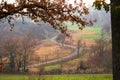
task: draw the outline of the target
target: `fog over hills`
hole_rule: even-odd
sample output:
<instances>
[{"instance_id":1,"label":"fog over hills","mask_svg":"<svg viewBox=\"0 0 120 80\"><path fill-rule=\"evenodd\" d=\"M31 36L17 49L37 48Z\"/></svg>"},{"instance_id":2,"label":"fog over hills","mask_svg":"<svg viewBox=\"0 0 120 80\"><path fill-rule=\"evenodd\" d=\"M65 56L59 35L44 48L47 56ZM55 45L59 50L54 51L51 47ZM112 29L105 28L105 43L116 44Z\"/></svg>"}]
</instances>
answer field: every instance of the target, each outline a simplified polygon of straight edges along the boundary
<instances>
[{"instance_id":1,"label":"fog over hills","mask_svg":"<svg viewBox=\"0 0 120 80\"><path fill-rule=\"evenodd\" d=\"M39 25L31 21L27 18L26 17L24 22L23 24L21 20L18 20L14 21L14 27L12 31L10 31L10 26L7 22L3 23L0 24L0 33L1 35L4 34L4 36L9 36L7 35L12 36L13 35L24 36L24 34L28 33L26 32L31 32L34 36L34 37L42 39L45 39L50 38L58 34L59 32L57 30L53 29L51 25L47 23L43 23L43 22Z\"/></svg>"}]
</instances>

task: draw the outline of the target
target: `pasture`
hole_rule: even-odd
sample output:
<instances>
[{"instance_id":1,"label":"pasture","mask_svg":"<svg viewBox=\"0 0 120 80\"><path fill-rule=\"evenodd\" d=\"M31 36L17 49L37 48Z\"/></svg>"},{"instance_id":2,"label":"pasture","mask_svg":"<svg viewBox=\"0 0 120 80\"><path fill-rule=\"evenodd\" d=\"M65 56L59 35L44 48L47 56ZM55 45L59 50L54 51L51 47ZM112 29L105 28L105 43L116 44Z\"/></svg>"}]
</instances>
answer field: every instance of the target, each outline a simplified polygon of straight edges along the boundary
<instances>
[{"instance_id":1,"label":"pasture","mask_svg":"<svg viewBox=\"0 0 120 80\"><path fill-rule=\"evenodd\" d=\"M68 75L47 75L41 76L27 75L0 75L0 80L112 80L112 74L79 74L73 75L75 74L70 74Z\"/></svg>"}]
</instances>

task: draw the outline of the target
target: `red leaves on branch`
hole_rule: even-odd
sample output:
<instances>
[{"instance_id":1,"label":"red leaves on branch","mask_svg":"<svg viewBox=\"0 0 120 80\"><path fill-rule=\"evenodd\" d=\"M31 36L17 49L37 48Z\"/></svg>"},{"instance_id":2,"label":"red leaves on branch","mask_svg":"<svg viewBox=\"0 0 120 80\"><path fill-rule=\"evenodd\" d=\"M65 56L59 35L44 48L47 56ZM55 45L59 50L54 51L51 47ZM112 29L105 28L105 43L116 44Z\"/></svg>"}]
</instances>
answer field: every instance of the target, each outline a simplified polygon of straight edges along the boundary
<instances>
[{"instance_id":1,"label":"red leaves on branch","mask_svg":"<svg viewBox=\"0 0 120 80\"><path fill-rule=\"evenodd\" d=\"M72 9L73 8L72 5L73 4L69 4L69 8Z\"/></svg>"},{"instance_id":2,"label":"red leaves on branch","mask_svg":"<svg viewBox=\"0 0 120 80\"><path fill-rule=\"evenodd\" d=\"M68 28L64 27L63 22L67 21L71 21L73 23L77 23L78 25L85 26L86 24L87 23L83 20L81 18L83 14L86 15L89 13L88 10L88 9L82 1L82 0L79 2L77 2L77 0L72 1L74 2L73 4L69 4L68 1L69 0L51 0L53 1L49 0L16 0L16 3L13 4L9 4L5 1L0 4L0 19L7 17L17 15L15 14L20 15L28 15L28 17L29 17L36 22L39 22L39 20L43 20L42 21L50 23L53 27L53 28L57 29L61 29L59 30L63 33L66 33L67 29ZM63 26L62 27L62 28L59 27Z\"/></svg>"}]
</instances>

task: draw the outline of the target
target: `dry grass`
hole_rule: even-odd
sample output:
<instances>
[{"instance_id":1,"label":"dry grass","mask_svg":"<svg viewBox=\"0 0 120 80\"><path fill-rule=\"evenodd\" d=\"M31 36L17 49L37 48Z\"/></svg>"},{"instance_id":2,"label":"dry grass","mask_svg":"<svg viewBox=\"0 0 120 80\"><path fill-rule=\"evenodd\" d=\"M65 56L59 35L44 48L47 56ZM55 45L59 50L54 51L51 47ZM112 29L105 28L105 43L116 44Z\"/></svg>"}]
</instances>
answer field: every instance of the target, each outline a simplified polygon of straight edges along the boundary
<instances>
[{"instance_id":1,"label":"dry grass","mask_svg":"<svg viewBox=\"0 0 120 80\"><path fill-rule=\"evenodd\" d=\"M79 37L85 34L87 34L92 35L96 33L95 31L89 31L87 32L83 30L81 31L77 30L79 31L77 31L73 33L72 32L72 37L74 41L73 44L73 45L77 45L77 43L79 39L83 41L81 42L84 43L88 46L94 45L95 44L94 40L86 39L83 40L80 38Z\"/></svg>"},{"instance_id":2,"label":"dry grass","mask_svg":"<svg viewBox=\"0 0 120 80\"><path fill-rule=\"evenodd\" d=\"M66 47L62 47L53 43L53 42L46 40L45 40L41 42L43 43L35 48L35 52L34 55L31 56L30 60L29 65L39 63L41 62L39 61L43 62L55 59L66 56L72 53L73 49L68 48ZM28 69L31 70L29 72L37 73L39 71L38 68L34 67Z\"/></svg>"},{"instance_id":3,"label":"dry grass","mask_svg":"<svg viewBox=\"0 0 120 80\"><path fill-rule=\"evenodd\" d=\"M66 56L72 53L73 49L68 48L64 47L62 48L61 46L57 45L54 43L50 41L46 40L42 41L42 44L41 45L36 47L35 50L34 55L32 55L30 59L32 60L31 63L31 64L41 62L39 61L45 62L46 61L55 59Z\"/></svg>"}]
</instances>

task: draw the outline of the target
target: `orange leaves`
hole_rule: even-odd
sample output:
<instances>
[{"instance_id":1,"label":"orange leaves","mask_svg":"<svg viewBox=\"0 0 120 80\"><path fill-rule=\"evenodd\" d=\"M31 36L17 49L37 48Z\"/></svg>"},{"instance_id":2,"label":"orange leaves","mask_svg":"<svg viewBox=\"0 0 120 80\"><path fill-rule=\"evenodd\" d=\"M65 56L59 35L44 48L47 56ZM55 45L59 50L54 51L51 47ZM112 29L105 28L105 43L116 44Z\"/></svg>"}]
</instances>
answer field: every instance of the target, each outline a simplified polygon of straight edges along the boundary
<instances>
[{"instance_id":1,"label":"orange leaves","mask_svg":"<svg viewBox=\"0 0 120 80\"><path fill-rule=\"evenodd\" d=\"M50 18L49 21L51 24L54 24L54 22L52 18Z\"/></svg>"},{"instance_id":2,"label":"orange leaves","mask_svg":"<svg viewBox=\"0 0 120 80\"><path fill-rule=\"evenodd\" d=\"M67 26L62 26L64 27L60 27L60 29L62 33L66 33L67 29L68 31Z\"/></svg>"},{"instance_id":3,"label":"orange leaves","mask_svg":"<svg viewBox=\"0 0 120 80\"><path fill-rule=\"evenodd\" d=\"M97 0L93 3L93 7L94 5L96 9L101 10L102 5L104 1L102 0Z\"/></svg>"},{"instance_id":4,"label":"orange leaves","mask_svg":"<svg viewBox=\"0 0 120 80\"><path fill-rule=\"evenodd\" d=\"M4 3L4 8L9 11L15 10L14 9L15 6L12 4L7 4L7 2Z\"/></svg>"},{"instance_id":5,"label":"orange leaves","mask_svg":"<svg viewBox=\"0 0 120 80\"><path fill-rule=\"evenodd\" d=\"M44 14L44 11L42 10L39 11L40 14Z\"/></svg>"},{"instance_id":6,"label":"orange leaves","mask_svg":"<svg viewBox=\"0 0 120 80\"><path fill-rule=\"evenodd\" d=\"M66 9L67 7L66 3L63 8Z\"/></svg>"},{"instance_id":7,"label":"orange leaves","mask_svg":"<svg viewBox=\"0 0 120 80\"><path fill-rule=\"evenodd\" d=\"M57 7L58 9L62 9L62 5L58 4Z\"/></svg>"},{"instance_id":8,"label":"orange leaves","mask_svg":"<svg viewBox=\"0 0 120 80\"><path fill-rule=\"evenodd\" d=\"M63 4L65 1L66 0L62 0Z\"/></svg>"},{"instance_id":9,"label":"orange leaves","mask_svg":"<svg viewBox=\"0 0 120 80\"><path fill-rule=\"evenodd\" d=\"M29 1L25 0L27 2L25 2L22 0L15 1L18 2L18 5L15 6L15 4L10 4L8 5L6 1L4 4L4 6L2 10L0 7L0 18L3 18L8 16L9 15L19 14L21 15L28 14L28 18L29 17L36 22L38 22L39 19L44 20L42 21L50 23L53 27L53 28L60 27L62 26L61 30L62 33L64 33L68 30L67 29L64 24L63 26L63 22L67 21L71 21L73 23L80 24L78 25L85 26L85 25L86 22L82 20L81 21L81 17L82 15L86 15L90 12L88 12L88 8L86 8L84 3L80 0L79 4L77 1L78 0L74 0L74 5L75 3L74 7L73 4L69 4L69 1L67 4L67 0L51 0L53 1L49 0L33 0ZM3 9L8 10L8 12L3 11ZM80 29L83 29L84 27L80 27ZM22 2L22 4L19 3ZM5 12L6 14L3 13Z\"/></svg>"},{"instance_id":10,"label":"orange leaves","mask_svg":"<svg viewBox=\"0 0 120 80\"><path fill-rule=\"evenodd\" d=\"M88 8L84 7L83 8L84 14L88 14L89 13Z\"/></svg>"},{"instance_id":11,"label":"orange leaves","mask_svg":"<svg viewBox=\"0 0 120 80\"><path fill-rule=\"evenodd\" d=\"M32 10L29 8L27 8L28 13L30 11Z\"/></svg>"},{"instance_id":12,"label":"orange leaves","mask_svg":"<svg viewBox=\"0 0 120 80\"><path fill-rule=\"evenodd\" d=\"M69 4L69 8L72 9L73 8L72 4Z\"/></svg>"},{"instance_id":13,"label":"orange leaves","mask_svg":"<svg viewBox=\"0 0 120 80\"><path fill-rule=\"evenodd\" d=\"M48 0L48 3L47 0L41 0L39 4L43 6L48 6L50 4Z\"/></svg>"},{"instance_id":14,"label":"orange leaves","mask_svg":"<svg viewBox=\"0 0 120 80\"><path fill-rule=\"evenodd\" d=\"M70 17L71 16L66 16L65 18L67 21Z\"/></svg>"}]
</instances>

